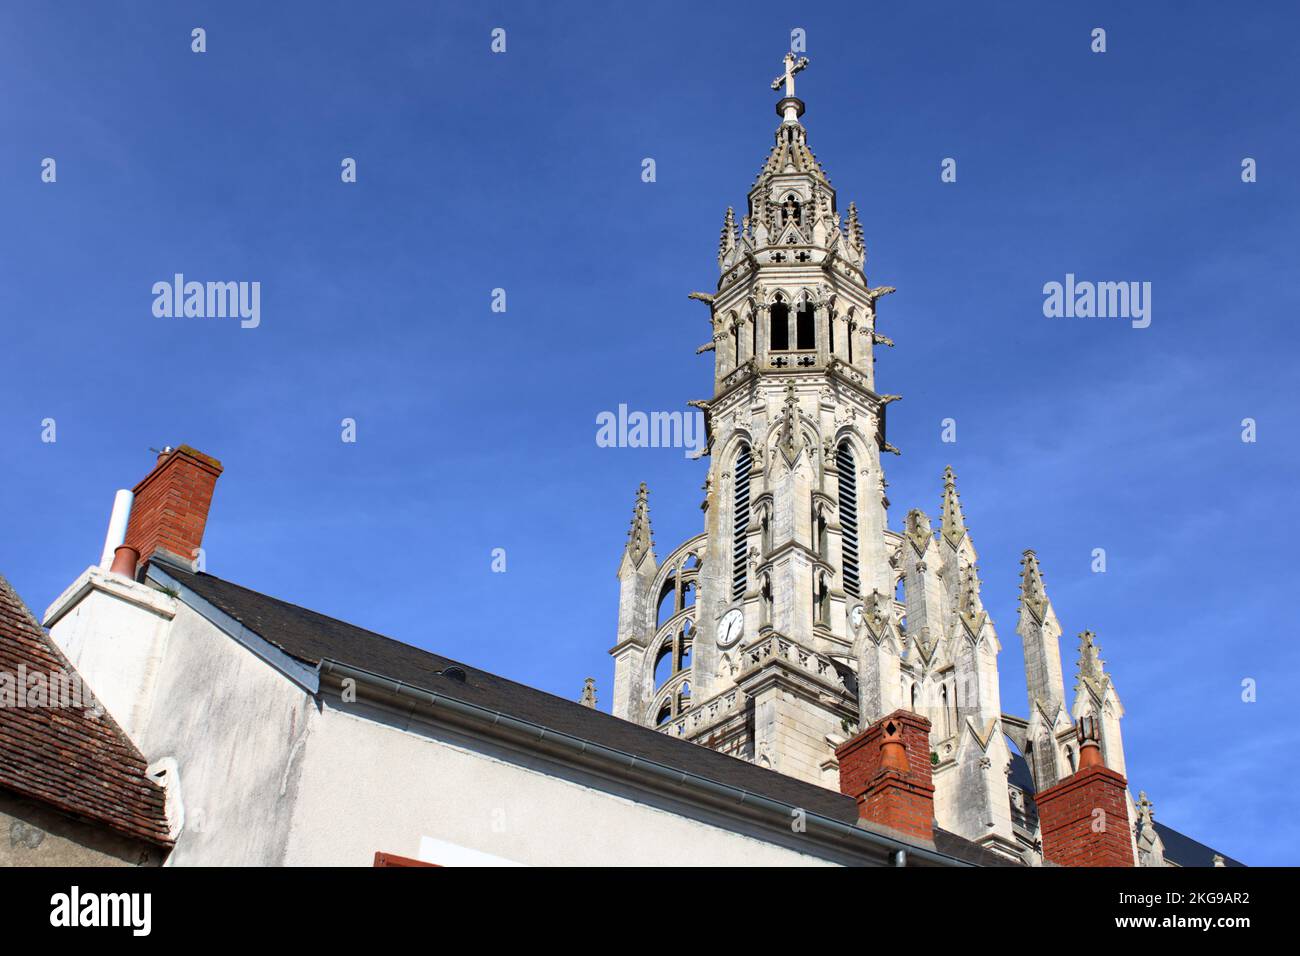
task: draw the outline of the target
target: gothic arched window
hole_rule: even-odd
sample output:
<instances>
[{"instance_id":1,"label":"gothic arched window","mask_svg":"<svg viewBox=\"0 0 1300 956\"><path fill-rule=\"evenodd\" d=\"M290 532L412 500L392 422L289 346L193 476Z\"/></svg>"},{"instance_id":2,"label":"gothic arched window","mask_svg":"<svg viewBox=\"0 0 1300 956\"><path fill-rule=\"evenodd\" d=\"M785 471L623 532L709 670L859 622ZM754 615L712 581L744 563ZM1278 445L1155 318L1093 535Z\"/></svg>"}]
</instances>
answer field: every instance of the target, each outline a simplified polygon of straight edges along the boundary
<instances>
[{"instance_id":1,"label":"gothic arched window","mask_svg":"<svg viewBox=\"0 0 1300 956\"><path fill-rule=\"evenodd\" d=\"M842 532L842 570L845 594L853 597L860 596L861 589L859 565L859 547L855 460L851 446L847 440L839 444L836 455L836 462L839 475L839 502L838 507Z\"/></svg>"},{"instance_id":2,"label":"gothic arched window","mask_svg":"<svg viewBox=\"0 0 1300 956\"><path fill-rule=\"evenodd\" d=\"M779 298L770 306L770 329L769 342L771 351L784 351L789 349L789 306L783 299Z\"/></svg>"},{"instance_id":3,"label":"gothic arched window","mask_svg":"<svg viewBox=\"0 0 1300 956\"><path fill-rule=\"evenodd\" d=\"M800 306L796 316L796 350L812 350L816 348L816 333L814 307L811 302L805 300Z\"/></svg>"},{"instance_id":4,"label":"gothic arched window","mask_svg":"<svg viewBox=\"0 0 1300 956\"><path fill-rule=\"evenodd\" d=\"M735 600L743 598L747 584L747 534L750 517L750 473L752 466L751 450L748 445L742 445L736 457L733 479L734 483L733 504L733 570L732 595Z\"/></svg>"}]
</instances>

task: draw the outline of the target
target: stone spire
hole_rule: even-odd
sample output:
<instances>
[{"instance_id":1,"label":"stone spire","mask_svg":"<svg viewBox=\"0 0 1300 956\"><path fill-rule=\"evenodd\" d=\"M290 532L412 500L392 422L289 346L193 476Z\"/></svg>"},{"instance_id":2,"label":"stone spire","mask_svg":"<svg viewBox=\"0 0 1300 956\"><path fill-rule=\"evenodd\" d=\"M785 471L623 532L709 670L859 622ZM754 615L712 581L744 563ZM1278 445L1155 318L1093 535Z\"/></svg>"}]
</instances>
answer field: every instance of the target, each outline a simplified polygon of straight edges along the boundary
<instances>
[{"instance_id":1,"label":"stone spire","mask_svg":"<svg viewBox=\"0 0 1300 956\"><path fill-rule=\"evenodd\" d=\"M648 490L644 482L639 487L627 541L617 573L620 587L617 642L611 652L615 658L615 674L612 711L614 715L626 719L638 719L647 704L648 693L645 651L654 638L656 597L654 593L654 581L658 571L648 509Z\"/></svg>"},{"instance_id":2,"label":"stone spire","mask_svg":"<svg viewBox=\"0 0 1300 956\"><path fill-rule=\"evenodd\" d=\"M856 624L854 655L858 665L857 682L860 727L864 728L885 715L903 706L900 664L901 646L891 598L874 589L864 603L862 615Z\"/></svg>"},{"instance_id":3,"label":"stone spire","mask_svg":"<svg viewBox=\"0 0 1300 956\"><path fill-rule=\"evenodd\" d=\"M1100 648L1092 632L1085 630L1080 635L1080 655L1078 661L1078 675L1075 685L1075 699L1071 714L1076 722L1090 716L1099 721L1102 750L1106 766L1122 774L1126 773L1120 721L1125 712L1111 678L1105 668L1105 662L1100 656Z\"/></svg>"},{"instance_id":4,"label":"stone spire","mask_svg":"<svg viewBox=\"0 0 1300 956\"><path fill-rule=\"evenodd\" d=\"M595 680L593 677L586 677L579 702L581 705L592 709L596 709L597 703Z\"/></svg>"},{"instance_id":5,"label":"stone spire","mask_svg":"<svg viewBox=\"0 0 1300 956\"><path fill-rule=\"evenodd\" d=\"M1020 608L1032 614L1037 621L1043 621L1050 607L1050 603L1046 593L1039 562L1035 551L1028 549L1023 552L1021 562L1022 570L1020 592Z\"/></svg>"},{"instance_id":6,"label":"stone spire","mask_svg":"<svg viewBox=\"0 0 1300 956\"><path fill-rule=\"evenodd\" d=\"M1021 561L1020 614L1017 629L1023 643L1028 697L1031 713L1037 708L1044 710L1051 725L1055 727L1057 715L1064 702L1064 688L1059 646L1060 626L1046 592L1038 559L1034 550L1025 550Z\"/></svg>"},{"instance_id":7,"label":"stone spire","mask_svg":"<svg viewBox=\"0 0 1300 956\"><path fill-rule=\"evenodd\" d=\"M805 103L794 94L794 75L807 68L809 61L807 57L795 58L793 54L787 52L784 62L784 73L773 81L772 88L785 94L776 105L776 113L783 119L776 133L775 144L754 185L754 191L768 183L772 177L790 173L809 173L823 185L829 187L829 181L820 165L806 144L806 132L799 120L805 110ZM771 207L765 204L755 210L766 213Z\"/></svg>"},{"instance_id":8,"label":"stone spire","mask_svg":"<svg viewBox=\"0 0 1300 956\"><path fill-rule=\"evenodd\" d=\"M903 535L904 540L898 556L898 568L902 574L906 614L906 634L909 644L916 649L925 661L929 661L947 632L943 578L940 573L943 561L935 540L930 517L919 509L912 509L905 517Z\"/></svg>"},{"instance_id":9,"label":"stone spire","mask_svg":"<svg viewBox=\"0 0 1300 956\"><path fill-rule=\"evenodd\" d=\"M982 604L978 568L973 559L973 551L963 539L958 548L945 546L944 586L949 588L949 579L956 577L951 594L953 614L946 654L952 664L951 678L957 720L952 750L945 746L935 773L936 805L945 807L942 826L1008 857L1019 855L1011 817L1006 772L1010 757L1001 721L1002 709L997 661L1000 646L993 623Z\"/></svg>"},{"instance_id":10,"label":"stone spire","mask_svg":"<svg viewBox=\"0 0 1300 956\"><path fill-rule=\"evenodd\" d=\"M951 466L946 466L944 472L944 487L942 504L941 536L951 546L956 549L967 532L964 516L956 486L955 474Z\"/></svg>"},{"instance_id":11,"label":"stone spire","mask_svg":"<svg viewBox=\"0 0 1300 956\"><path fill-rule=\"evenodd\" d=\"M653 542L648 505L648 490L644 481L639 487L628 537L625 553L634 566L639 566L646 554L653 554Z\"/></svg>"}]
</instances>

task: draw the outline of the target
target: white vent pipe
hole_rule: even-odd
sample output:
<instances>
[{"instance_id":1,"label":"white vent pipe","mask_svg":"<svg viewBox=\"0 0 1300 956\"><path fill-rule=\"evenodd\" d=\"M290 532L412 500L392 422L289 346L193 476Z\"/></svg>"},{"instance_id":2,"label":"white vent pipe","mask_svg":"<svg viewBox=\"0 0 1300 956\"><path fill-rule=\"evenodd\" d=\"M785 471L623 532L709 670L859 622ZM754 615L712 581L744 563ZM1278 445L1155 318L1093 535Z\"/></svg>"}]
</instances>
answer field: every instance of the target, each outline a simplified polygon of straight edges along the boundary
<instances>
[{"instance_id":1,"label":"white vent pipe","mask_svg":"<svg viewBox=\"0 0 1300 956\"><path fill-rule=\"evenodd\" d=\"M116 492L113 508L100 562L100 567L104 570L108 571L113 563L116 548L124 544L133 503L134 496L131 491L123 489Z\"/></svg>"}]
</instances>

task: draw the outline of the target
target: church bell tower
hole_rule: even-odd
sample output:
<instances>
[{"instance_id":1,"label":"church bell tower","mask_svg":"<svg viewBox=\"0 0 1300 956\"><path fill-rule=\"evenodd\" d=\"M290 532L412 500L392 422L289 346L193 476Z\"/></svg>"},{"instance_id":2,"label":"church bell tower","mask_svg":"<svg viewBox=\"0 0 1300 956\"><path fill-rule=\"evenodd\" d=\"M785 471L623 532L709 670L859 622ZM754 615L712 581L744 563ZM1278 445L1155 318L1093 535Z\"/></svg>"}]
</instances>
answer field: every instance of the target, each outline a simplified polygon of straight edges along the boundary
<instances>
[{"instance_id":1,"label":"church bell tower","mask_svg":"<svg viewBox=\"0 0 1300 956\"><path fill-rule=\"evenodd\" d=\"M830 180L810 149L794 80L809 61L789 53L777 80L779 127L740 218L728 207L720 234L717 290L690 294L708 308L710 339L696 351L714 356L713 394L693 403L705 413L710 464L705 487L705 531L658 558L650 528L649 491L641 485L619 571L620 595L613 714L800 779L839 789L838 745L901 708L928 719L934 815L940 826L1013 860L1037 858L1039 830L1023 776L1041 790L1076 771L1075 722L1092 719L1107 768L1125 773L1120 721L1124 712L1089 631L1083 634L1075 705L1067 712L1058 642L1061 628L1047 598L1036 554L1026 551L1018 633L1024 645L1031 713L1027 719L1002 714L998 667L1000 640L982 601L977 554L951 467L944 470L936 519L921 509L908 510L897 531L888 528L883 456L896 451L886 438L886 408L899 397L876 390L875 347L894 344L878 330L878 302L895 289L868 283L862 225L854 203L842 212ZM1010 779L1018 761L1025 771L1013 789Z\"/></svg>"},{"instance_id":2,"label":"church bell tower","mask_svg":"<svg viewBox=\"0 0 1300 956\"><path fill-rule=\"evenodd\" d=\"M876 302L894 289L869 286L863 271L867 254L855 205L841 213L835 189L809 147L794 78L809 62L790 53L772 89L782 91L775 141L751 189L739 224L732 208L725 213L718 254L720 278L715 292L691 294L710 308L711 340L700 349L714 357L714 394L702 406L708 422L710 465L704 502L706 533L670 556L647 573L648 510L642 494L620 574L625 608L661 609L630 629L622 612L616 659L615 713L802 778L837 786L832 744L858 723L858 683L854 676L855 632L862 630L867 598L893 605L894 573L891 569L881 452L890 448L885 439L885 408L895 397L875 391L874 348L890 341L876 331ZM880 706L897 703L897 681Z\"/></svg>"}]
</instances>

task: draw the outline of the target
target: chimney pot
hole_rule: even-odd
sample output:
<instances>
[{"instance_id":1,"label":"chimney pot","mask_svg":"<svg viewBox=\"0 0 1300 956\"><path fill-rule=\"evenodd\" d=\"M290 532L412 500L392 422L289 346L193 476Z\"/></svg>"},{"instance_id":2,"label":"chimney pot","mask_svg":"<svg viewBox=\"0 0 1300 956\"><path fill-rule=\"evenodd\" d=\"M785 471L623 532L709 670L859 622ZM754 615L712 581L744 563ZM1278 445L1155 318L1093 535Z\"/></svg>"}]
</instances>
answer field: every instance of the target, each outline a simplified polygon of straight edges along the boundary
<instances>
[{"instance_id":1,"label":"chimney pot","mask_svg":"<svg viewBox=\"0 0 1300 956\"><path fill-rule=\"evenodd\" d=\"M904 743L899 725L893 721L887 721L882 729L880 741L880 768L895 770L901 773L907 773L910 769Z\"/></svg>"},{"instance_id":2,"label":"chimney pot","mask_svg":"<svg viewBox=\"0 0 1300 956\"><path fill-rule=\"evenodd\" d=\"M139 562L139 554L136 549L127 545L120 545L115 550L113 559L110 569L111 573L120 575L134 580Z\"/></svg>"},{"instance_id":3,"label":"chimney pot","mask_svg":"<svg viewBox=\"0 0 1300 956\"><path fill-rule=\"evenodd\" d=\"M1076 728L1076 738L1079 745L1079 769L1081 770L1104 765L1099 743L1100 733L1099 722L1095 716L1085 716L1080 719Z\"/></svg>"}]
</instances>

